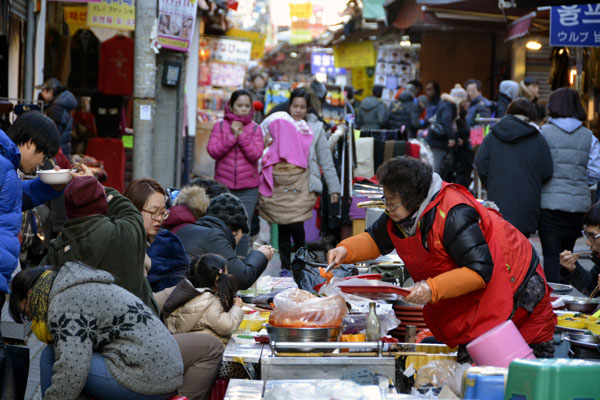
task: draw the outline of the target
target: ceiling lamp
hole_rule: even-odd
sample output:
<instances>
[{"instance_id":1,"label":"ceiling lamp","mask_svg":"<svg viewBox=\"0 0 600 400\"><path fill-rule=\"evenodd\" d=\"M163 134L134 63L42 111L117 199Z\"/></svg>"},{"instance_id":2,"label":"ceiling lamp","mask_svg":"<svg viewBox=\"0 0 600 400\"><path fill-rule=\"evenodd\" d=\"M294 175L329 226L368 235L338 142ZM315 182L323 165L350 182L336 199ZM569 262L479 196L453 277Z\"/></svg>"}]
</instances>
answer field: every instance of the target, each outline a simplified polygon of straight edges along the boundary
<instances>
[{"instance_id":1,"label":"ceiling lamp","mask_svg":"<svg viewBox=\"0 0 600 400\"><path fill-rule=\"evenodd\" d=\"M530 50L537 51L541 49L542 45L541 43L535 40L531 40L526 43L526 48Z\"/></svg>"}]
</instances>

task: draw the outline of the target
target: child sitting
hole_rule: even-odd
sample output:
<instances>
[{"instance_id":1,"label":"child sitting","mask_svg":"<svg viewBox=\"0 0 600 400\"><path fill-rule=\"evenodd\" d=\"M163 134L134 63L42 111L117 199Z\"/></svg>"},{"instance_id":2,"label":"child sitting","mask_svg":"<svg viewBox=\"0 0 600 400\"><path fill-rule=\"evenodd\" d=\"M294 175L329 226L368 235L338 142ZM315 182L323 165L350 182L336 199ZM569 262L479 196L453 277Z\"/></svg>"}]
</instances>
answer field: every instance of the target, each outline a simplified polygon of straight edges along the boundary
<instances>
[{"instance_id":1,"label":"child sitting","mask_svg":"<svg viewBox=\"0 0 600 400\"><path fill-rule=\"evenodd\" d=\"M241 299L235 296L238 286L236 278L227 272L227 262L222 256L208 253L202 256L192 262L191 275L189 280L185 279L178 284L166 301L163 308L165 324L172 333L200 332L214 335L221 339L225 346L231 335L240 325L244 315L241 307L242 303Z\"/></svg>"}]
</instances>

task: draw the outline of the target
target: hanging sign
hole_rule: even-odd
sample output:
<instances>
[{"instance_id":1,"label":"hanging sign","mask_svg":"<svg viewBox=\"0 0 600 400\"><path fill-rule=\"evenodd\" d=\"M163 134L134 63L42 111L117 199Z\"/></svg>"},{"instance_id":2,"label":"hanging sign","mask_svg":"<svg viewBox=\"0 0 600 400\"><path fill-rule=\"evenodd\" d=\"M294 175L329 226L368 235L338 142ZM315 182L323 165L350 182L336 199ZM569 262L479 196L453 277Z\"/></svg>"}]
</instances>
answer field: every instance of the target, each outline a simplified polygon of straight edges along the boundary
<instances>
[{"instance_id":1,"label":"hanging sign","mask_svg":"<svg viewBox=\"0 0 600 400\"><path fill-rule=\"evenodd\" d=\"M87 27L87 6L64 6L64 16L65 22L69 26L69 30L72 36L76 33L78 29L83 29Z\"/></svg>"},{"instance_id":2,"label":"hanging sign","mask_svg":"<svg viewBox=\"0 0 600 400\"><path fill-rule=\"evenodd\" d=\"M189 46L191 40L195 22L197 9L197 0L159 0L158 38L161 45L166 48L178 51L188 52Z\"/></svg>"},{"instance_id":3,"label":"hanging sign","mask_svg":"<svg viewBox=\"0 0 600 400\"><path fill-rule=\"evenodd\" d=\"M371 67L375 65L376 59L374 45L372 41L365 41L361 42L354 42L342 43L334 47L334 53L335 67L342 68Z\"/></svg>"},{"instance_id":4,"label":"hanging sign","mask_svg":"<svg viewBox=\"0 0 600 400\"><path fill-rule=\"evenodd\" d=\"M600 4L596 3L592 4L570 5L551 7L550 40L550 46L568 46L595 47L600 46Z\"/></svg>"},{"instance_id":5,"label":"hanging sign","mask_svg":"<svg viewBox=\"0 0 600 400\"><path fill-rule=\"evenodd\" d=\"M261 33L253 31L246 31L239 29L234 29L227 30L226 36L246 39L251 41L252 45L251 55L251 59L260 59L264 56L265 39L265 35Z\"/></svg>"},{"instance_id":6,"label":"hanging sign","mask_svg":"<svg viewBox=\"0 0 600 400\"><path fill-rule=\"evenodd\" d=\"M210 51L210 59L216 61L236 63L245 65L249 63L251 57L252 47L252 43L248 41L231 39L219 37L208 37L206 36L201 38L200 48L208 47Z\"/></svg>"},{"instance_id":7,"label":"hanging sign","mask_svg":"<svg viewBox=\"0 0 600 400\"><path fill-rule=\"evenodd\" d=\"M87 25L91 27L95 27L110 28L122 30L135 30L135 0L103 0L100 2L89 3L87 7Z\"/></svg>"},{"instance_id":8,"label":"hanging sign","mask_svg":"<svg viewBox=\"0 0 600 400\"><path fill-rule=\"evenodd\" d=\"M313 14L313 10L312 3L306 2L307 3L293 4L289 4L290 12L290 18L309 19Z\"/></svg>"},{"instance_id":9,"label":"hanging sign","mask_svg":"<svg viewBox=\"0 0 600 400\"><path fill-rule=\"evenodd\" d=\"M334 56L326 53L311 53L311 74L321 73L325 73L329 75L336 75L345 74L346 72L344 68L336 68L334 65Z\"/></svg>"}]
</instances>

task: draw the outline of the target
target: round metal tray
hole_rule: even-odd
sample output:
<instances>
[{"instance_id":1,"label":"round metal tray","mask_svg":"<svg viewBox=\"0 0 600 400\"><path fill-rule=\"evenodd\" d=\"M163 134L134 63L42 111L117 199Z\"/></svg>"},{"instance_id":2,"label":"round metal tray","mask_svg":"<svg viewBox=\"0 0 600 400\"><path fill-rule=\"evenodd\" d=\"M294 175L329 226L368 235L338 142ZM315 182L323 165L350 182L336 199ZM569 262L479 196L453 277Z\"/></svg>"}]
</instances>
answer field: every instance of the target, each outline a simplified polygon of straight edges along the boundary
<instances>
[{"instance_id":1,"label":"round metal tray","mask_svg":"<svg viewBox=\"0 0 600 400\"><path fill-rule=\"evenodd\" d=\"M304 328L276 327L267 324L267 332L269 336L270 342L296 342L307 343L307 346L301 345L296 349L290 349L285 352L331 352L335 349L321 349L310 346L309 343L314 342L337 342L340 335L343 330L343 327L325 328Z\"/></svg>"}]
</instances>

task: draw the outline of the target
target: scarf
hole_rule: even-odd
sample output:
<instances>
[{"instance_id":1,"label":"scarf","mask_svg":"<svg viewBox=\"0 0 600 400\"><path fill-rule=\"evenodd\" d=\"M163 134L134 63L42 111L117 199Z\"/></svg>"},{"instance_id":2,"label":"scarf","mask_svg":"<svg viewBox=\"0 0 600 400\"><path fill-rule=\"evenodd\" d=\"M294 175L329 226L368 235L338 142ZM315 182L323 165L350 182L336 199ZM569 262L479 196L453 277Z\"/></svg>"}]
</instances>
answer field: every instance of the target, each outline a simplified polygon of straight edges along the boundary
<instances>
[{"instance_id":1,"label":"scarf","mask_svg":"<svg viewBox=\"0 0 600 400\"><path fill-rule=\"evenodd\" d=\"M45 343L49 343L53 341L53 339L49 330L47 320L49 301L49 297L52 286L57 275L57 271L47 270L38 278L31 290L29 297L29 308L32 318L32 322L31 329L39 340Z\"/></svg>"},{"instance_id":2,"label":"scarf","mask_svg":"<svg viewBox=\"0 0 600 400\"><path fill-rule=\"evenodd\" d=\"M226 104L225 110L224 119L230 121L230 123L236 121L240 121L243 125L247 125L253 121L253 110L251 109L249 114L242 116L237 115L233 113L233 112L230 108L229 104Z\"/></svg>"}]
</instances>

